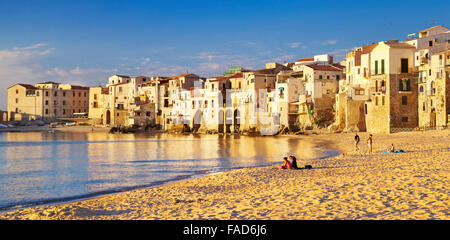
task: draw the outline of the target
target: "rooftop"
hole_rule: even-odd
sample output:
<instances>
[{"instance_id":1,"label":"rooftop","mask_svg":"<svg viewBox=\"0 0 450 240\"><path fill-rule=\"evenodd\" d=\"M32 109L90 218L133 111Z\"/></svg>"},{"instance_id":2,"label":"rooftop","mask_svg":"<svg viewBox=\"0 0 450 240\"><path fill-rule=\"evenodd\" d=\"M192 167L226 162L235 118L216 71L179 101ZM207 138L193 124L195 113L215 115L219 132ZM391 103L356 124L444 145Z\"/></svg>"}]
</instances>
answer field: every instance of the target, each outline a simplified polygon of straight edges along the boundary
<instances>
[{"instance_id":1,"label":"rooftop","mask_svg":"<svg viewBox=\"0 0 450 240\"><path fill-rule=\"evenodd\" d=\"M307 66L315 70L324 71L341 71L345 68L344 67L338 64L329 65L329 64L324 65L320 64L309 64L305 66Z\"/></svg>"}]
</instances>

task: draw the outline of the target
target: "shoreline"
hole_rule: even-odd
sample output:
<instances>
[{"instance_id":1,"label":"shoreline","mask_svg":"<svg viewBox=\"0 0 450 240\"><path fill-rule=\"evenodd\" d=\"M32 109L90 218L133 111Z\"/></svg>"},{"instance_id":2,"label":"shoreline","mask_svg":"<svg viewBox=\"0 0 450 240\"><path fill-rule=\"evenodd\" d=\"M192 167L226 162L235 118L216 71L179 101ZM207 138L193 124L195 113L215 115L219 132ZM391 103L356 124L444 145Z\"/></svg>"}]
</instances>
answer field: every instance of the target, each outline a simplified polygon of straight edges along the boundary
<instances>
[{"instance_id":1,"label":"shoreline","mask_svg":"<svg viewBox=\"0 0 450 240\"><path fill-rule=\"evenodd\" d=\"M0 219L450 219L448 202L448 158L450 150L444 139L450 139L450 130L443 130L414 133L375 134L374 154L368 155L354 151L351 141L353 134L326 134L306 137L315 141L326 149L338 149L342 154L333 157L314 160L313 170L276 170L274 166L245 168L206 175L192 179L187 179L159 186L117 193L69 203L28 208L0 213ZM380 154L393 140L399 148L404 148L407 153L397 154ZM364 143L366 133L361 133L361 148L365 148Z\"/></svg>"},{"instance_id":2,"label":"shoreline","mask_svg":"<svg viewBox=\"0 0 450 240\"><path fill-rule=\"evenodd\" d=\"M63 204L67 204L90 200L116 194L150 188L162 187L174 183L185 181L187 181L209 175L214 175L237 170L244 169L257 168L272 167L277 165L267 163L259 166L236 167L232 168L208 170L200 171L191 175L184 175L176 177L172 179L158 181L140 186L132 186L102 191L98 192L94 192L79 196L72 196L53 199L49 199L15 205L0 207L0 216L7 213L37 207L55 206ZM336 156L336 152L340 152L326 147L330 144L326 141L324 142L318 142L311 148L321 149L320 151L324 153L324 155L311 158L311 160L328 158L331 157ZM300 138L299 136L293 135L277 135L280 137L285 137Z\"/></svg>"}]
</instances>

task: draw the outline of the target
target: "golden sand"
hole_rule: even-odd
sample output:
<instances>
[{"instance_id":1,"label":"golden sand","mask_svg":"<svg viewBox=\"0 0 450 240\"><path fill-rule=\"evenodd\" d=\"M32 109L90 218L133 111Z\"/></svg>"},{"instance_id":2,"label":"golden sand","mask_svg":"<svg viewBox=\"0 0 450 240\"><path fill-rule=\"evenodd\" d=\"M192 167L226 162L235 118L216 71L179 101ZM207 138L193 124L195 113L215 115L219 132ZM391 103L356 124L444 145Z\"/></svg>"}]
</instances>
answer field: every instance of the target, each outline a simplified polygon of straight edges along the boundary
<instances>
[{"instance_id":1,"label":"golden sand","mask_svg":"<svg viewBox=\"0 0 450 240\"><path fill-rule=\"evenodd\" d=\"M368 156L365 141L368 133L361 133L361 151L355 151L352 142L354 134L327 134L311 137L311 141L321 144L328 140L328 147L338 149L343 153L339 156L325 159L309 161L314 167L310 170L279 170L273 167L246 168L150 188L109 195L82 201L51 206L43 206L8 212L0 215L0 219L446 219L450 219L449 194L450 130L413 132L389 134L374 134L374 154ZM390 154L381 153L393 142L397 149L403 149L406 153ZM298 157L302 165L301 156Z\"/></svg>"}]
</instances>

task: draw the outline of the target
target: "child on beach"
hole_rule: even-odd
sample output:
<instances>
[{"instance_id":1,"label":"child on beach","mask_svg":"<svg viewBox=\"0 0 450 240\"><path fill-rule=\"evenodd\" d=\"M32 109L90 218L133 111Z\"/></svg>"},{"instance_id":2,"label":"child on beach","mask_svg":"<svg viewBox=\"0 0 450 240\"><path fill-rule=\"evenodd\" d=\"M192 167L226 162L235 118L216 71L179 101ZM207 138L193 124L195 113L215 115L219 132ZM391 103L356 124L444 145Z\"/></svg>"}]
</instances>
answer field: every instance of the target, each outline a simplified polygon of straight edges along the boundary
<instances>
[{"instance_id":1,"label":"child on beach","mask_svg":"<svg viewBox=\"0 0 450 240\"><path fill-rule=\"evenodd\" d=\"M355 150L358 151L359 149L358 145L360 141L360 138L358 134L356 133L355 137L354 138Z\"/></svg>"},{"instance_id":2,"label":"child on beach","mask_svg":"<svg viewBox=\"0 0 450 240\"><path fill-rule=\"evenodd\" d=\"M283 161L283 165L279 166L279 169L291 169L292 167L291 162L289 162L289 161L286 156L285 158L284 156Z\"/></svg>"},{"instance_id":3,"label":"child on beach","mask_svg":"<svg viewBox=\"0 0 450 240\"><path fill-rule=\"evenodd\" d=\"M373 143L372 134L370 134L367 140L368 147L369 151L369 154L372 154L372 145Z\"/></svg>"}]
</instances>

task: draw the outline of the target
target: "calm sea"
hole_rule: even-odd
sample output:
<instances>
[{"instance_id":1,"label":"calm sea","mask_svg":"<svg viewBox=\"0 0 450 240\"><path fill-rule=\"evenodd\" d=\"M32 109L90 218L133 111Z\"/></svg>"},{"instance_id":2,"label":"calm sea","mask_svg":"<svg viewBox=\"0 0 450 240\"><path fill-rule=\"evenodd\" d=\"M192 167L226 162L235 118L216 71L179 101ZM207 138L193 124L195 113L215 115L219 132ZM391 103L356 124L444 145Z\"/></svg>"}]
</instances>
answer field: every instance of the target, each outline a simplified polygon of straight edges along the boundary
<instances>
[{"instance_id":1,"label":"calm sea","mask_svg":"<svg viewBox=\"0 0 450 240\"><path fill-rule=\"evenodd\" d=\"M42 204L74 200L143 187L153 186L210 173L245 167L270 165L281 162L282 157L291 154L304 158L309 158L316 154L309 148L310 144L301 139L282 136L276 137L258 137L206 135L130 134L43 132L12 133L2 132L0 136L0 210L4 210Z\"/></svg>"}]
</instances>

